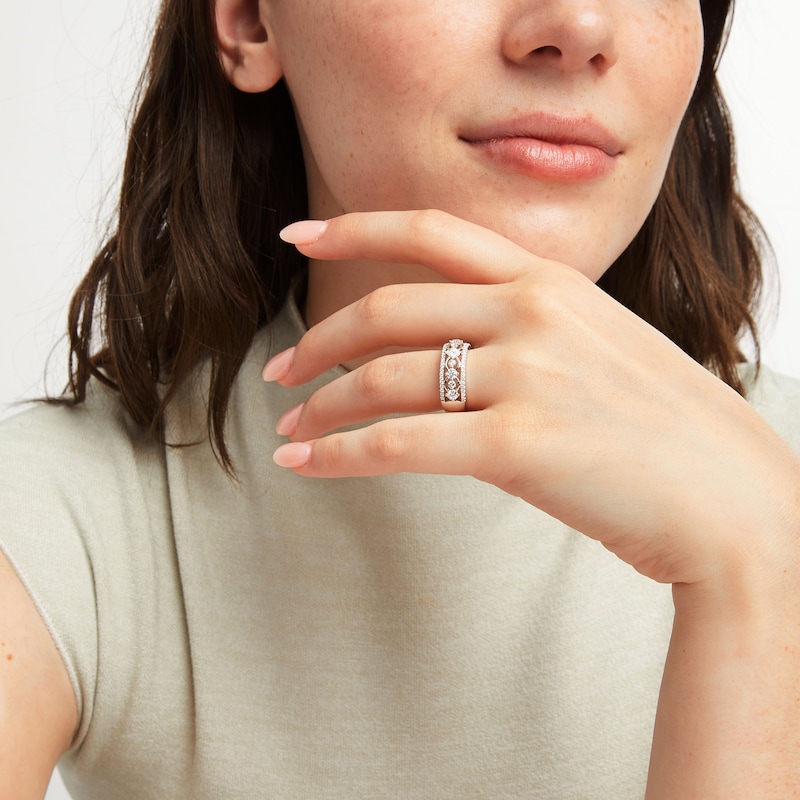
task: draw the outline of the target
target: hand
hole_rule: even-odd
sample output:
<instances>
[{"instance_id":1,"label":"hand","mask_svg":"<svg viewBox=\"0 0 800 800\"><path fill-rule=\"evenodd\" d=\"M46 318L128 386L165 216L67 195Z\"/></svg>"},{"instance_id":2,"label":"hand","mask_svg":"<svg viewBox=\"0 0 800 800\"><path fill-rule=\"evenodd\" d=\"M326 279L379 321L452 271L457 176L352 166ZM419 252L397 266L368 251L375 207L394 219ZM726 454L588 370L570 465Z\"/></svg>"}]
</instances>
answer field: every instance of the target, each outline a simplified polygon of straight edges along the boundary
<instances>
[{"instance_id":1,"label":"hand","mask_svg":"<svg viewBox=\"0 0 800 800\"><path fill-rule=\"evenodd\" d=\"M437 211L352 213L335 219L309 239L300 226L286 232L304 254L318 260L368 260L425 265L452 283L386 286L313 326L294 349L274 358L264 374L286 386L301 385L335 365L371 356L393 346L413 351L378 356L314 393L304 405L285 414L277 429L295 441L276 452L276 462L306 476L337 477L406 472L469 474L515 494L603 544L642 573L662 582L696 583L716 576L747 553L780 551L797 528L798 459L738 394L696 363L669 340L570 267L537 257L493 232ZM469 341L467 411L437 414L440 346L454 336ZM356 431L329 433L342 426L394 413L410 415L374 423Z\"/></svg>"}]
</instances>

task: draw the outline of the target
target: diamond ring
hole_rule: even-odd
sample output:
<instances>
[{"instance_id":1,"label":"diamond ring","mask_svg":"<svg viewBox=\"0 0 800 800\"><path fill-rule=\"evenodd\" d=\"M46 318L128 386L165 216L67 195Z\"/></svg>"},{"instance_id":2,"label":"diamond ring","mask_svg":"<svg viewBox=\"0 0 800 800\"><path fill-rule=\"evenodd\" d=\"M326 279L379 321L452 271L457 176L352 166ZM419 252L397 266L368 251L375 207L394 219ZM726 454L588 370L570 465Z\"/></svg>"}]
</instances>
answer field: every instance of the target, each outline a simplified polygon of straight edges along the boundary
<instances>
[{"instance_id":1,"label":"diamond ring","mask_svg":"<svg viewBox=\"0 0 800 800\"><path fill-rule=\"evenodd\" d=\"M444 411L463 411L466 406L466 360L467 352L471 345L460 339L451 339L442 346L439 375L440 401Z\"/></svg>"}]
</instances>

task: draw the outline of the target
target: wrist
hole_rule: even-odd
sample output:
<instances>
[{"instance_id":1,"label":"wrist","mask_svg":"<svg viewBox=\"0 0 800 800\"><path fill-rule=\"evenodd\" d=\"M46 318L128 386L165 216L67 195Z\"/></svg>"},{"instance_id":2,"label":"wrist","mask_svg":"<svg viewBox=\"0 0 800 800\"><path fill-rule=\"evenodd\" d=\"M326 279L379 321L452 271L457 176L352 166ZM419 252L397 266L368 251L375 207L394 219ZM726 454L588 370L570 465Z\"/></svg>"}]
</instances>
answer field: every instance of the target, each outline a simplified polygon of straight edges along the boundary
<instances>
[{"instance_id":1,"label":"wrist","mask_svg":"<svg viewBox=\"0 0 800 800\"><path fill-rule=\"evenodd\" d=\"M727 546L719 549L703 578L694 582L673 584L673 596L677 621L687 624L695 623L721 637L727 635L733 640L743 636L745 643L754 645L763 637L771 638L771 634L790 627L796 631L800 614L800 510L794 517L782 516L779 524L762 525L760 529L736 532L727 538Z\"/></svg>"},{"instance_id":2,"label":"wrist","mask_svg":"<svg viewBox=\"0 0 800 800\"><path fill-rule=\"evenodd\" d=\"M750 484L732 497L739 502L727 502L721 496L712 504L706 503L702 512L706 517L701 520L694 519L692 526L705 532L700 543L694 578L675 585L676 610L680 607L700 609L729 615L737 611L745 615L763 606L773 611L791 597L797 597L800 581L800 459L782 443L772 462L760 465L762 469L752 472Z\"/></svg>"},{"instance_id":3,"label":"wrist","mask_svg":"<svg viewBox=\"0 0 800 800\"><path fill-rule=\"evenodd\" d=\"M800 716L800 662L797 655L800 650L800 583L796 545L780 567L767 549L759 553L757 545L739 559L731 559L710 578L693 584L674 584L675 614L673 633L663 679L654 736L647 798L704 797L787 797L789 787L797 786L799 741L797 721Z\"/></svg>"}]
</instances>

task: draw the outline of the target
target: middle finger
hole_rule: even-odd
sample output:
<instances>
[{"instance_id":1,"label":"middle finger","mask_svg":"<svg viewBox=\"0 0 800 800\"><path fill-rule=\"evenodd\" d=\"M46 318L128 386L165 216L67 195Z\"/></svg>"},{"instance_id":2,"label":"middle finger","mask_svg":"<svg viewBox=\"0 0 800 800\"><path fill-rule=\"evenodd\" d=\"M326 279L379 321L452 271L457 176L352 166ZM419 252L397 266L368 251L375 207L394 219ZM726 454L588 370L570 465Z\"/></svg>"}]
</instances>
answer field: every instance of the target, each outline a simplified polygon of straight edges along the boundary
<instances>
[{"instance_id":1,"label":"middle finger","mask_svg":"<svg viewBox=\"0 0 800 800\"><path fill-rule=\"evenodd\" d=\"M391 347L418 348L435 348L452 338L467 338L475 346L480 346L492 338L499 326L492 309L498 307L495 298L501 287L455 284L412 284L381 287L315 325L304 335L296 347L290 369L279 382L286 387L303 384L336 365L353 361ZM464 330L468 323L469 338Z\"/></svg>"}]
</instances>

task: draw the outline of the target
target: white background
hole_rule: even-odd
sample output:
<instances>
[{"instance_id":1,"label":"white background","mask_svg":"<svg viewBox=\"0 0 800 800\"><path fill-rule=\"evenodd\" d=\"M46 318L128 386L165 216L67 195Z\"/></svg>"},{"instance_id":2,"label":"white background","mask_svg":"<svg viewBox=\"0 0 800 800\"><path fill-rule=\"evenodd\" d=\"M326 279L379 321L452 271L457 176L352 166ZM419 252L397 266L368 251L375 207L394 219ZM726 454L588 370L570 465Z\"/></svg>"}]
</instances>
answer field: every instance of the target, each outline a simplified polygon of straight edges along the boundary
<instances>
[{"instance_id":1,"label":"white background","mask_svg":"<svg viewBox=\"0 0 800 800\"><path fill-rule=\"evenodd\" d=\"M6 4L0 35L0 236L3 256L0 295L0 415L18 398L42 393L45 362L63 333L66 300L101 238L106 217L113 206L129 102L146 47L155 0L40 0ZM724 62L723 81L733 112L738 139L743 192L764 223L774 247L782 285L779 314L775 281L771 281L763 337L765 363L800 378L800 202L800 130L797 123L798 77L795 37L800 25L800 6L793 0L740 0L730 45ZM52 360L53 389L60 388L63 372L58 348ZM48 794L48 800L67 798L57 778Z\"/></svg>"}]
</instances>

